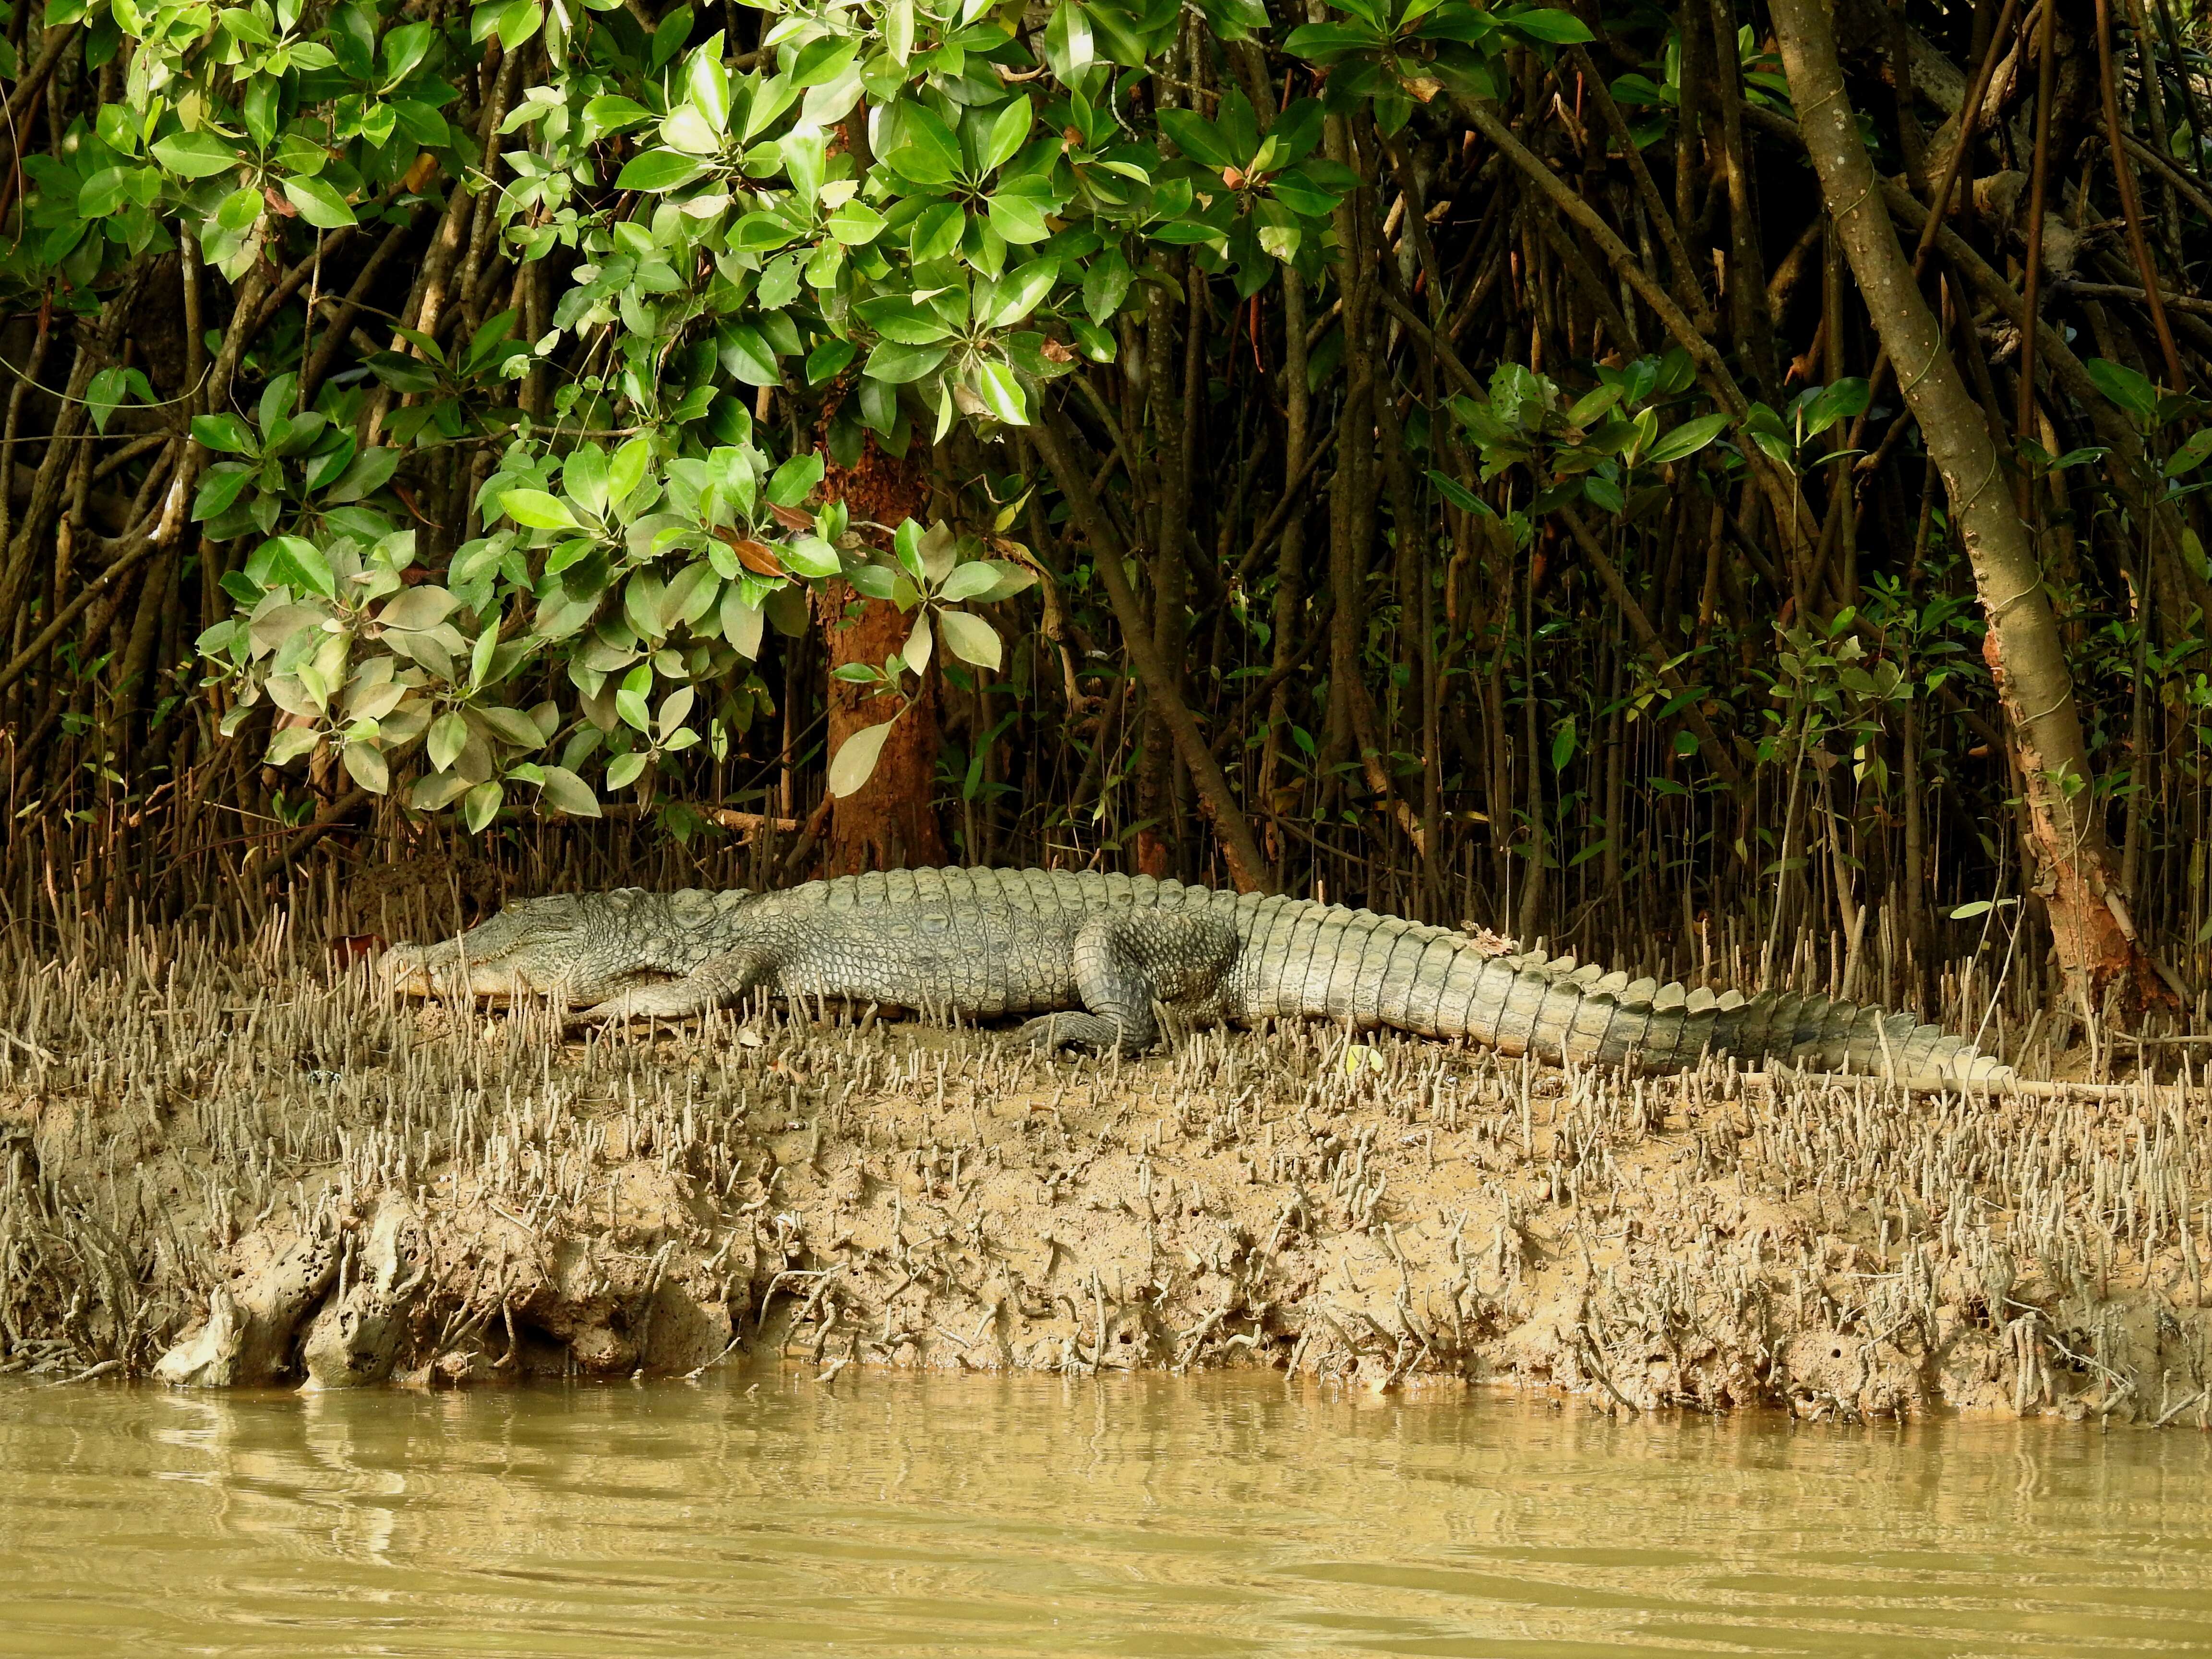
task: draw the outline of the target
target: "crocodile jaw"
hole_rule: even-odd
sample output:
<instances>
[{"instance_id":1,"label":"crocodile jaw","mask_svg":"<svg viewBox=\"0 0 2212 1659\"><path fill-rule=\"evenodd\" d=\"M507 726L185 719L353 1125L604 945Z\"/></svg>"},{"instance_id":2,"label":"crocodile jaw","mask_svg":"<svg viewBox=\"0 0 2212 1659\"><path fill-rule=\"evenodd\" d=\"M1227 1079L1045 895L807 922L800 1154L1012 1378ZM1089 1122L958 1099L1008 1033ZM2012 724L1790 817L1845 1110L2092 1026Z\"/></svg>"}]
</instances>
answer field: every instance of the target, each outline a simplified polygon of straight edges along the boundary
<instances>
[{"instance_id":1,"label":"crocodile jaw","mask_svg":"<svg viewBox=\"0 0 2212 1659\"><path fill-rule=\"evenodd\" d=\"M582 922L586 903L570 895L513 904L456 939L430 944L393 945L378 959L377 972L388 988L398 994L454 1000L559 996L573 1002L592 1000L611 976L596 959L607 954L604 944L593 950Z\"/></svg>"},{"instance_id":2,"label":"crocodile jaw","mask_svg":"<svg viewBox=\"0 0 2212 1659\"><path fill-rule=\"evenodd\" d=\"M377 973L389 990L396 994L416 998L508 1000L536 991L514 963L467 961L460 946L449 943L434 945L399 945L389 948L377 962Z\"/></svg>"}]
</instances>

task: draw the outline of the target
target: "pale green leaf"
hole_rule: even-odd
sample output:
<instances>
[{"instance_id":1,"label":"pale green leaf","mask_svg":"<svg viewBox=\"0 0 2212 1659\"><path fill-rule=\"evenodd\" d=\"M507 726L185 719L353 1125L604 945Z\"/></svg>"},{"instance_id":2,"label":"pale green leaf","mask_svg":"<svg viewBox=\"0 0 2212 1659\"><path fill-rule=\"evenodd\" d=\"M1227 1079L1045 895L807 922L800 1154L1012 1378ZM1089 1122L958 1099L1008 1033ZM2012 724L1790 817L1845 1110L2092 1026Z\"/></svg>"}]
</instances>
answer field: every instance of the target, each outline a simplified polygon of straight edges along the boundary
<instances>
[{"instance_id":1,"label":"pale green leaf","mask_svg":"<svg viewBox=\"0 0 2212 1659\"><path fill-rule=\"evenodd\" d=\"M500 510L520 525L534 529L578 529L580 524L566 503L545 491L532 489L513 489L500 496Z\"/></svg>"},{"instance_id":2,"label":"pale green leaf","mask_svg":"<svg viewBox=\"0 0 2212 1659\"><path fill-rule=\"evenodd\" d=\"M942 610L938 612L937 622L947 650L967 663L996 671L1003 660L1003 644L996 630L982 619L963 611Z\"/></svg>"},{"instance_id":3,"label":"pale green leaf","mask_svg":"<svg viewBox=\"0 0 2212 1659\"><path fill-rule=\"evenodd\" d=\"M864 787L871 778L894 722L866 726L848 736L830 763L827 782L831 795L840 798L849 797Z\"/></svg>"}]
</instances>

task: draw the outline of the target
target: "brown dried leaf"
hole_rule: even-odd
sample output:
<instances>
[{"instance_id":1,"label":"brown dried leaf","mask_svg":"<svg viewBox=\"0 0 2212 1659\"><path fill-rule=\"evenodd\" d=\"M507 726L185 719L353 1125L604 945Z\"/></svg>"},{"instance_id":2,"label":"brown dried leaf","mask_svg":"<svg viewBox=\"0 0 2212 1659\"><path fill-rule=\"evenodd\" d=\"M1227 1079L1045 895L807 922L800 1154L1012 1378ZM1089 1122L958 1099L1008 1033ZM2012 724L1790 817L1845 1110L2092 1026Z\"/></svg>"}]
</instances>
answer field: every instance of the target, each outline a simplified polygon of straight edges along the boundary
<instances>
[{"instance_id":1,"label":"brown dried leaf","mask_svg":"<svg viewBox=\"0 0 2212 1659\"><path fill-rule=\"evenodd\" d=\"M787 574L778 561L773 550L766 544L749 538L740 538L729 532L720 532L721 538L732 549L744 568L762 576L776 577Z\"/></svg>"}]
</instances>

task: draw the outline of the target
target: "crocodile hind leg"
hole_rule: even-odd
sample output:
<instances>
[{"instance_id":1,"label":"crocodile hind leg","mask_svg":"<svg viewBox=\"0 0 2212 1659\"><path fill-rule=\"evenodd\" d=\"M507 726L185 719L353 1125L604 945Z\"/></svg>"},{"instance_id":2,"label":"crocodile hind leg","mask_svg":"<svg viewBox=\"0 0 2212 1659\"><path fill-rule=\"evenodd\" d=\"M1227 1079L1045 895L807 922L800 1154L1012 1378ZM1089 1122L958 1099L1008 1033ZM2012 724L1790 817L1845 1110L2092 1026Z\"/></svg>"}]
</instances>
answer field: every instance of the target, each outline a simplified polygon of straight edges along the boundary
<instances>
[{"instance_id":1,"label":"crocodile hind leg","mask_svg":"<svg viewBox=\"0 0 2212 1659\"><path fill-rule=\"evenodd\" d=\"M769 978L769 965L763 953L756 951L738 951L711 956L685 973L660 981L635 986L571 1017L579 1020L613 1020L648 1018L678 1019L701 1014L738 1000Z\"/></svg>"},{"instance_id":2,"label":"crocodile hind leg","mask_svg":"<svg viewBox=\"0 0 2212 1659\"><path fill-rule=\"evenodd\" d=\"M1077 989L1086 1012L1048 1014L1026 1023L1021 1032L1036 1046L1140 1054L1159 1040L1162 1014L1177 1028L1216 1023L1222 1016L1228 975L1239 945L1235 928L1228 921L1205 912L1129 908L1102 912L1085 921L1072 945Z\"/></svg>"}]
</instances>

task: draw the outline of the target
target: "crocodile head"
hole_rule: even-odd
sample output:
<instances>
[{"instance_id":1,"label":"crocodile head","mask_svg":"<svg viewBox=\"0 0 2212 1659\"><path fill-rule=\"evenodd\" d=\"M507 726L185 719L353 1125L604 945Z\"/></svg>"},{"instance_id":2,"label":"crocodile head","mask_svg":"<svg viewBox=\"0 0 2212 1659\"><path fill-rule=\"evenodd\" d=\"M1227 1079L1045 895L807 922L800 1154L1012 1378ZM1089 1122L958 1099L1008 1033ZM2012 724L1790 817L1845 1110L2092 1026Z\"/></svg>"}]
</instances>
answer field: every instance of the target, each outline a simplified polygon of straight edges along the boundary
<instances>
[{"instance_id":1,"label":"crocodile head","mask_svg":"<svg viewBox=\"0 0 2212 1659\"><path fill-rule=\"evenodd\" d=\"M671 935L706 919L688 915L744 895L649 894L630 890L607 893L561 895L514 902L454 939L431 944L393 945L379 958L378 972L391 990L407 996L497 999L554 998L580 1009L673 977Z\"/></svg>"}]
</instances>

